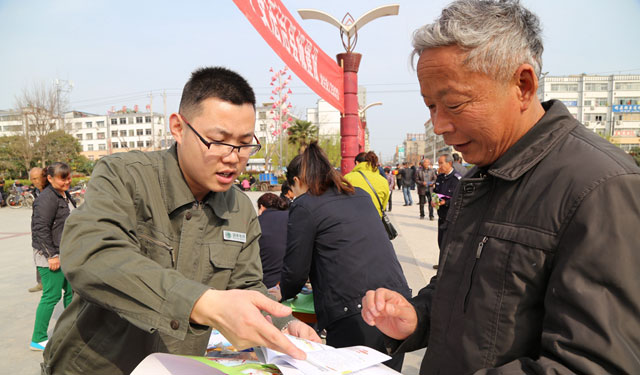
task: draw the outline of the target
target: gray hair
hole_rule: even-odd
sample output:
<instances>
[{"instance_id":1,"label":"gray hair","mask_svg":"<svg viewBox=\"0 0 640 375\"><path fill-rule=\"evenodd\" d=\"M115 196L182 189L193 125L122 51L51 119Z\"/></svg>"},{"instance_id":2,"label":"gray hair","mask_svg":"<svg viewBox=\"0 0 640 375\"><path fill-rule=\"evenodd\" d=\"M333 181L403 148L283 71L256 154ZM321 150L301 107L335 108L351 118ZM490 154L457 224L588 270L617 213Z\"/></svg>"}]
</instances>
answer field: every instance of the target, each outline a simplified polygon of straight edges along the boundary
<instances>
[{"instance_id":1,"label":"gray hair","mask_svg":"<svg viewBox=\"0 0 640 375\"><path fill-rule=\"evenodd\" d=\"M448 163L453 163L454 160L451 154L449 153L444 153L439 155L439 158L444 156L445 158L445 162Z\"/></svg>"},{"instance_id":2,"label":"gray hair","mask_svg":"<svg viewBox=\"0 0 640 375\"><path fill-rule=\"evenodd\" d=\"M508 82L519 65L526 63L532 65L538 78L541 72L543 47L540 22L537 16L519 4L519 0L456 0L448 6L434 23L425 25L414 32L412 42L414 50L411 56L412 60L426 49L456 45L469 52L463 64L473 71L484 73L499 81Z\"/></svg>"}]
</instances>

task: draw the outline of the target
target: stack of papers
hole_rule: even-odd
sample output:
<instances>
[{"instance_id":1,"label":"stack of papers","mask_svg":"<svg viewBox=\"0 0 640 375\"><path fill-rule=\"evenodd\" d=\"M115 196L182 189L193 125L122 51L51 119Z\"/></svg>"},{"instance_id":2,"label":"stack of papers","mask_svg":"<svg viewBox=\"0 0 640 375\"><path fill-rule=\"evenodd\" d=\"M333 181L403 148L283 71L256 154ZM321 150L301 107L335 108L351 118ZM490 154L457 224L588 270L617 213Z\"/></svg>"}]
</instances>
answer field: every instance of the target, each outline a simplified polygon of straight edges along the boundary
<instances>
[{"instance_id":1,"label":"stack of papers","mask_svg":"<svg viewBox=\"0 0 640 375\"><path fill-rule=\"evenodd\" d=\"M290 340L299 348L307 353L307 360L297 360L285 354L269 349L261 347L255 350L259 360L255 361L242 359L180 356L162 353L155 353L150 355L141 362L132 373L132 375L187 375L245 374L260 375L265 374L302 375L340 375L344 374L393 375L399 373L381 364L391 357L365 346L357 346L337 349L330 346L317 343L287 335Z\"/></svg>"}]
</instances>

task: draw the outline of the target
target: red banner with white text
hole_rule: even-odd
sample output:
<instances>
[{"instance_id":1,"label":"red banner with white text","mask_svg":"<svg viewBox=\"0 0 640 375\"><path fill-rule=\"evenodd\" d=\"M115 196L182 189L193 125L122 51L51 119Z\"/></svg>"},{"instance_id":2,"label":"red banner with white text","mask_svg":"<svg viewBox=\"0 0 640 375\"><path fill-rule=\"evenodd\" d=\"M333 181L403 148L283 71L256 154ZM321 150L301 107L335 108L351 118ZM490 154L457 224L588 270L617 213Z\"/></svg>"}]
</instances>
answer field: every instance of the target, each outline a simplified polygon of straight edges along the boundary
<instances>
[{"instance_id":1,"label":"red banner with white text","mask_svg":"<svg viewBox=\"0 0 640 375\"><path fill-rule=\"evenodd\" d=\"M344 105L343 72L339 65L317 46L293 18L289 12L280 0L235 0L233 1L263 38L293 72L317 94L341 112L344 112Z\"/></svg>"}]
</instances>

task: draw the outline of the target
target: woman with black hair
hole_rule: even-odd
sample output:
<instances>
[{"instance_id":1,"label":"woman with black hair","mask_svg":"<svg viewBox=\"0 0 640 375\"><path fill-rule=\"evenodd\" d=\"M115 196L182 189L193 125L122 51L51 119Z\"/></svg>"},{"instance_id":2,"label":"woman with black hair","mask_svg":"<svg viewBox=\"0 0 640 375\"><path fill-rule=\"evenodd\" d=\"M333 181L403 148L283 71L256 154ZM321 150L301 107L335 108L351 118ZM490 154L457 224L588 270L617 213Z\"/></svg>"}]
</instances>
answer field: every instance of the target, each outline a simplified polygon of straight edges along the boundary
<instances>
[{"instance_id":1,"label":"woman with black hair","mask_svg":"<svg viewBox=\"0 0 640 375\"><path fill-rule=\"evenodd\" d=\"M263 282L267 288L271 289L279 283L280 279L280 274L286 249L288 214L288 203L273 193L265 193L257 200L258 212L258 218L261 228L262 234L259 240L260 254L263 271Z\"/></svg>"},{"instance_id":2,"label":"woman with black hair","mask_svg":"<svg viewBox=\"0 0 640 375\"><path fill-rule=\"evenodd\" d=\"M319 330L327 329L327 344L337 347L365 345L386 353L384 335L364 322L361 316L361 301L367 290L383 287L394 290L405 296L412 295L399 262L378 214L371 202L371 197L363 189L355 188L334 169L317 143L312 143L302 154L295 157L288 166L287 179L296 197L289 210L287 248L281 275L280 287L283 299L293 298L309 278L313 287L314 301ZM384 364L397 370L401 370L404 355L400 353Z\"/></svg>"},{"instance_id":3,"label":"woman with black hair","mask_svg":"<svg viewBox=\"0 0 640 375\"><path fill-rule=\"evenodd\" d=\"M41 278L43 292L37 309L30 350L43 351L48 341L47 329L55 306L60 300L64 290L64 308L72 301L72 289L60 268L59 247L65 222L71 211L77 204L68 192L71 181L71 169L66 163L56 162L46 168L46 186L34 202L32 217L32 246L34 250L34 259Z\"/></svg>"}]
</instances>

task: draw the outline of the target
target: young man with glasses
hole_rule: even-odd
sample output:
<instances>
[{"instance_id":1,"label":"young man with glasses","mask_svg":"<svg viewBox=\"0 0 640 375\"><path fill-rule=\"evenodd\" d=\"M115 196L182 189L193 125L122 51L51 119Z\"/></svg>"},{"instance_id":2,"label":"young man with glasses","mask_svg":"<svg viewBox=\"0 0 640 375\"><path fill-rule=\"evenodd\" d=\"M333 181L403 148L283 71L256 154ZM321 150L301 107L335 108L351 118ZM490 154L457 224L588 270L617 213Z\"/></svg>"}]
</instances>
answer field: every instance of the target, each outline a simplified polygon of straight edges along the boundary
<instances>
[{"instance_id":1,"label":"young man with glasses","mask_svg":"<svg viewBox=\"0 0 640 375\"><path fill-rule=\"evenodd\" d=\"M195 71L183 91L179 112L170 115L170 129L176 143L169 150L146 153L136 152L122 153L103 158L96 166L87 190L85 205L68 218L60 248L62 267L78 295L60 318L44 353L43 374L109 374L129 373L147 355L156 351L189 355L204 355L211 327L218 329L238 348L263 345L304 359L304 354L289 342L276 326L293 335L320 341L314 330L289 316L290 310L268 298L263 283L258 241L260 234L259 222L249 199L232 186L235 179L242 171L249 157L260 150L259 142L254 143L255 97L252 89L242 77L224 68L205 68ZM272 315L275 326L262 316L262 311Z\"/></svg>"}]
</instances>

